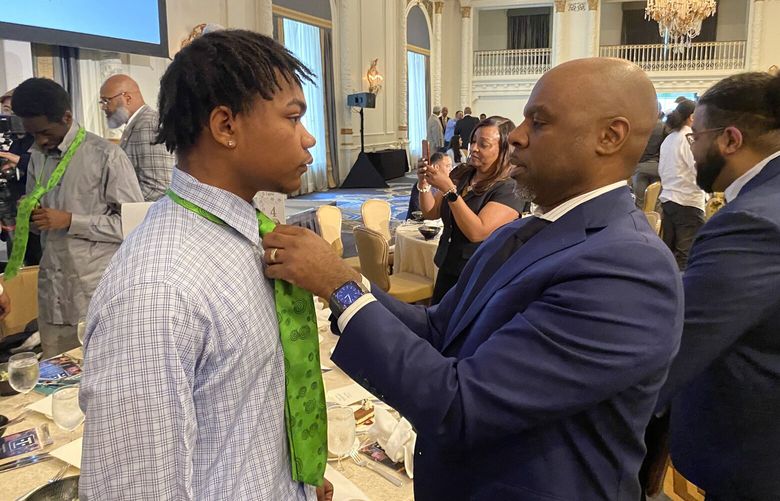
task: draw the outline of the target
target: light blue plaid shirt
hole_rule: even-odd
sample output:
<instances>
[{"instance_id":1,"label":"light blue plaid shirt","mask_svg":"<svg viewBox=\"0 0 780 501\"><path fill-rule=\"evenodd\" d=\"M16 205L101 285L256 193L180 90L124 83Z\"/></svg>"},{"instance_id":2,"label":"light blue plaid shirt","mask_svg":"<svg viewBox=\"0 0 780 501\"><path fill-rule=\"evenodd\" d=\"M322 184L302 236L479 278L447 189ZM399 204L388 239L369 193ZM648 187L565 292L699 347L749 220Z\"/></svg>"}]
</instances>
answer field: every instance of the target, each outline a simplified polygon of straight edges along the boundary
<instances>
[{"instance_id":1,"label":"light blue plaid shirt","mask_svg":"<svg viewBox=\"0 0 780 501\"><path fill-rule=\"evenodd\" d=\"M263 276L262 253L254 207L233 194L202 183L175 168L171 187L177 194L223 219L228 226L219 226L165 198L154 204L143 223L127 238L110 263L90 304L85 344L85 375L81 385L81 406L86 414L80 487L80 499L153 500L307 500L316 498L314 488L292 481L284 419L284 366L274 305L273 284Z\"/></svg>"}]
</instances>

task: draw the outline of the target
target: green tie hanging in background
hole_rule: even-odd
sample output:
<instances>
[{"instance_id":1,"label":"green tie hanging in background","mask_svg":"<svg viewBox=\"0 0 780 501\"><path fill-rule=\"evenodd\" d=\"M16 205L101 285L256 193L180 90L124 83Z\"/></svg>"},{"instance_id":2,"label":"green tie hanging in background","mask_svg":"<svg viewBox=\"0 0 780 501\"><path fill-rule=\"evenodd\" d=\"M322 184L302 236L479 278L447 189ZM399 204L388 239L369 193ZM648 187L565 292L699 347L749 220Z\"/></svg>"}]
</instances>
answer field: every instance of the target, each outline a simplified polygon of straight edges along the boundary
<instances>
[{"instance_id":1,"label":"green tie hanging in background","mask_svg":"<svg viewBox=\"0 0 780 501\"><path fill-rule=\"evenodd\" d=\"M30 219L32 212L38 205L43 196L57 186L66 171L75 152L86 136L85 128L81 127L64 155L57 165L46 183L42 185L36 181L36 186L33 191L22 199L17 209L16 227L12 245L12 251L4 275L5 279L9 280L15 277L22 265L29 237Z\"/></svg>"},{"instance_id":2,"label":"green tie hanging in background","mask_svg":"<svg viewBox=\"0 0 780 501\"><path fill-rule=\"evenodd\" d=\"M293 480L316 486L322 485L327 458L327 423L325 397L320 364L318 331L313 297L311 293L282 280L274 280L275 303L284 358L286 391L285 416ZM180 197L170 189L166 192L173 201L187 209L217 224L226 225L223 220L202 208ZM259 210L257 216L261 237L272 231L276 224Z\"/></svg>"}]
</instances>

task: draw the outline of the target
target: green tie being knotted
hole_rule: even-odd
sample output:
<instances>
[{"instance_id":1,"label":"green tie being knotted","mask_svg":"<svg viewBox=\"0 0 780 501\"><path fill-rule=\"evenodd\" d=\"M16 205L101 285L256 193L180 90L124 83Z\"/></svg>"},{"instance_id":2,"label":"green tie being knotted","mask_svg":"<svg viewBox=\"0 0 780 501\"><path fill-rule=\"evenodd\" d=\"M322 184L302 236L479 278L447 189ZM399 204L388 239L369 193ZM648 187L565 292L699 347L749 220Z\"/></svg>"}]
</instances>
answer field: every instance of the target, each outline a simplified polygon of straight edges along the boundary
<instances>
[{"instance_id":1,"label":"green tie being knotted","mask_svg":"<svg viewBox=\"0 0 780 501\"><path fill-rule=\"evenodd\" d=\"M314 302L312 294L285 281L275 280L275 305L279 326L281 342L284 355L286 396L285 416L293 480L316 486L322 485L327 457L327 422L325 398L320 366L319 345ZM168 190L167 194L173 201L187 209L198 214L215 223L225 225L222 219ZM261 212L257 211L260 236L264 236L275 228L275 223Z\"/></svg>"},{"instance_id":2,"label":"green tie being knotted","mask_svg":"<svg viewBox=\"0 0 780 501\"><path fill-rule=\"evenodd\" d=\"M31 193L22 198L17 209L16 224L11 253L4 275L5 279L9 280L15 277L22 265L29 237L30 218L33 210L37 207L43 196L57 186L67 169L74 154L86 136L86 130L81 127L60 161L58 163L44 186L36 182L36 186Z\"/></svg>"}]
</instances>

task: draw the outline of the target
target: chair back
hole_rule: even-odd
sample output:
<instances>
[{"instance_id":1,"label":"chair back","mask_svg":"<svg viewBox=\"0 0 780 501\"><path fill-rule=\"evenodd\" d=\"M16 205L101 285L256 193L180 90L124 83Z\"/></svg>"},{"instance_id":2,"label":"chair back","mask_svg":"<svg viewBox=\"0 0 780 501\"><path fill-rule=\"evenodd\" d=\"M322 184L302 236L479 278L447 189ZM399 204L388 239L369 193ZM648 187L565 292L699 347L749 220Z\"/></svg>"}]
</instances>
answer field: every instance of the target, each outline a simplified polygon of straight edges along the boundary
<instances>
[{"instance_id":1,"label":"chair back","mask_svg":"<svg viewBox=\"0 0 780 501\"><path fill-rule=\"evenodd\" d=\"M383 235L378 232L364 226L357 226L354 230L354 235L362 274L371 282L385 291L390 290L390 278L388 269L389 251L389 246Z\"/></svg>"},{"instance_id":2,"label":"chair back","mask_svg":"<svg viewBox=\"0 0 780 501\"><path fill-rule=\"evenodd\" d=\"M391 207L389 203L383 200L373 199L368 199L361 206L361 214L364 226L378 232L389 242L391 239L390 229Z\"/></svg>"},{"instance_id":3,"label":"chair back","mask_svg":"<svg viewBox=\"0 0 780 501\"><path fill-rule=\"evenodd\" d=\"M0 331L3 337L21 332L27 324L38 317L38 280L39 266L28 266L20 269L16 277L9 281L5 280L4 275L0 275L0 282L8 295L12 306L10 313L0 323Z\"/></svg>"},{"instance_id":4,"label":"chair back","mask_svg":"<svg viewBox=\"0 0 780 501\"><path fill-rule=\"evenodd\" d=\"M121 218L123 238L126 238L144 219L153 202L134 202L130 203L124 203L121 207Z\"/></svg>"},{"instance_id":5,"label":"chair back","mask_svg":"<svg viewBox=\"0 0 780 501\"><path fill-rule=\"evenodd\" d=\"M342 224L342 214L340 209L333 205L323 205L317 208L316 215L322 238L334 247L340 258L343 254L343 243L341 238Z\"/></svg>"},{"instance_id":6,"label":"chair back","mask_svg":"<svg viewBox=\"0 0 780 501\"><path fill-rule=\"evenodd\" d=\"M661 217L659 213L654 211L649 211L644 213L652 229L660 236L661 232Z\"/></svg>"},{"instance_id":7,"label":"chair back","mask_svg":"<svg viewBox=\"0 0 780 501\"><path fill-rule=\"evenodd\" d=\"M647 186L645 191L643 212L650 212L655 211L656 205L662 189L661 182L654 182Z\"/></svg>"}]
</instances>

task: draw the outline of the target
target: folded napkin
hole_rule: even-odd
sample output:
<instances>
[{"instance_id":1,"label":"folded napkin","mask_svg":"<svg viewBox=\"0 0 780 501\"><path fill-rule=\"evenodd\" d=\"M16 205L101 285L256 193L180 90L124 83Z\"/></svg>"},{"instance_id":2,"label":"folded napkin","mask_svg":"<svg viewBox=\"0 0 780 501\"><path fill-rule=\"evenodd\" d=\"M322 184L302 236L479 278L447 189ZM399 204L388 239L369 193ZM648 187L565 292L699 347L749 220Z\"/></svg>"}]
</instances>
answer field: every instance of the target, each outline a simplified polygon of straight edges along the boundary
<instances>
[{"instance_id":1,"label":"folded napkin","mask_svg":"<svg viewBox=\"0 0 780 501\"><path fill-rule=\"evenodd\" d=\"M405 418L397 419L385 408L377 406L375 408L374 425L368 430L369 437L380 445L389 459L395 462L403 462L408 476L413 479L413 456L417 436L411 425Z\"/></svg>"},{"instance_id":2,"label":"folded napkin","mask_svg":"<svg viewBox=\"0 0 780 501\"><path fill-rule=\"evenodd\" d=\"M333 497L333 501L369 501L369 497L359 488L334 468L329 465L326 466L325 478L329 480L333 484L334 490Z\"/></svg>"}]
</instances>

